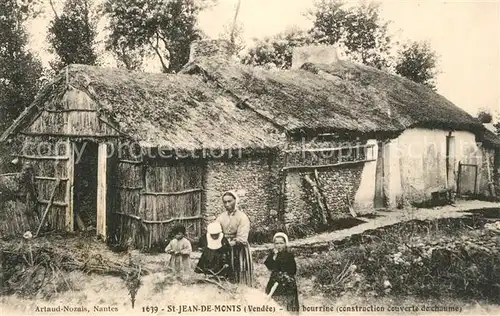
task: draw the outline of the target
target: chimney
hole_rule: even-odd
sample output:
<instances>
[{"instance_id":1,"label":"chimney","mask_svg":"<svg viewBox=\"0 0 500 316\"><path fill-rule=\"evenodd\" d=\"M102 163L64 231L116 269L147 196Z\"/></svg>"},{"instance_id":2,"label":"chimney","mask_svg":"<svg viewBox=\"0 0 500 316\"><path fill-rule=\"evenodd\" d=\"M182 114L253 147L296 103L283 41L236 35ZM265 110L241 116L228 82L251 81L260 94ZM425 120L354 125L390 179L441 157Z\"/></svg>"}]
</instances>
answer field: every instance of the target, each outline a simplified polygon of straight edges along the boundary
<instances>
[{"instance_id":1,"label":"chimney","mask_svg":"<svg viewBox=\"0 0 500 316\"><path fill-rule=\"evenodd\" d=\"M332 45L328 46L324 45L320 46L316 45L310 45L312 46L295 47L293 51L292 60L292 69L297 69L306 63L325 64L332 64L337 62L340 60L337 51L337 47Z\"/></svg>"},{"instance_id":2,"label":"chimney","mask_svg":"<svg viewBox=\"0 0 500 316\"><path fill-rule=\"evenodd\" d=\"M234 52L233 45L229 41L223 40L217 39L219 40L200 40L192 42L190 49L189 63L200 58L213 57L217 57L229 60L234 57Z\"/></svg>"}]
</instances>

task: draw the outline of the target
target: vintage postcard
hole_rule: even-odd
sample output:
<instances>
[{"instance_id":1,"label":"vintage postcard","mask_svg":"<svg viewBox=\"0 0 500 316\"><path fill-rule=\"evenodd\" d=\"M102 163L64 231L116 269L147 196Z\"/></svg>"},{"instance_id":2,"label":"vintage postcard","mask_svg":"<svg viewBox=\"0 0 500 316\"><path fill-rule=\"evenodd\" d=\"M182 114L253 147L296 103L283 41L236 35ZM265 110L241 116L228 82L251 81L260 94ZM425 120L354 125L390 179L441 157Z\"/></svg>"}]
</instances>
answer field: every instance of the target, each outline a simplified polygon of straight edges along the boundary
<instances>
[{"instance_id":1,"label":"vintage postcard","mask_svg":"<svg viewBox=\"0 0 500 316\"><path fill-rule=\"evenodd\" d=\"M0 0L0 315L500 315L500 3L496 1L206 0Z\"/></svg>"}]
</instances>

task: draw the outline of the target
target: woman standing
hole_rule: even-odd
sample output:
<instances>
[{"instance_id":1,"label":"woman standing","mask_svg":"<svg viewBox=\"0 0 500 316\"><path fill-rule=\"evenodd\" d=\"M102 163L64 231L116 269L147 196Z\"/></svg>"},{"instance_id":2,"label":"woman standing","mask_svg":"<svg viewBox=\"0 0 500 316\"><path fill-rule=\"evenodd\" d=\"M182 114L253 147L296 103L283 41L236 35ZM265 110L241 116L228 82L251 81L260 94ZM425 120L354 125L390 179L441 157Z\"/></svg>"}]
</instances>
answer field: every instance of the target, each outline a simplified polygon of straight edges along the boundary
<instances>
[{"instance_id":1,"label":"woman standing","mask_svg":"<svg viewBox=\"0 0 500 316\"><path fill-rule=\"evenodd\" d=\"M236 283L245 284L249 286L253 286L253 267L252 258L248 242L248 236L250 228L250 222L246 214L241 211L237 208L238 200L238 195L233 191L226 191L222 197L224 206L226 211L221 214L217 217L216 221L220 223L224 234L228 241L231 248L230 255L230 260L232 271L232 275L231 280Z\"/></svg>"},{"instance_id":2,"label":"woman standing","mask_svg":"<svg viewBox=\"0 0 500 316\"><path fill-rule=\"evenodd\" d=\"M271 272L270 278L266 287L266 294L269 294L274 287L274 291L272 296L276 301L290 312L295 313L299 313L298 291L295 277L296 271L296 264L294 256L287 248L288 244L288 238L286 234L280 232L275 234L273 240L275 248L274 248L272 253L268 256L264 263Z\"/></svg>"}]
</instances>

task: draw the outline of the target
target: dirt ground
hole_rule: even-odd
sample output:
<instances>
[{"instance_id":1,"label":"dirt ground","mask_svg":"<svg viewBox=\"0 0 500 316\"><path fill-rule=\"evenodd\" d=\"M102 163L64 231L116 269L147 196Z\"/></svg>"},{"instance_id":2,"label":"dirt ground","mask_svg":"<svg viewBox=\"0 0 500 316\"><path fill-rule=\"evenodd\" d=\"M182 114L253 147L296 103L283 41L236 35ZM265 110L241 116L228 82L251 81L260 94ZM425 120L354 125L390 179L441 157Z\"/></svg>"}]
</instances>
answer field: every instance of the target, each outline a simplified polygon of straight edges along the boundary
<instances>
[{"instance_id":1,"label":"dirt ground","mask_svg":"<svg viewBox=\"0 0 500 316\"><path fill-rule=\"evenodd\" d=\"M225 315L235 315L249 313L248 307L256 310L252 313L264 315L288 315L279 306L265 296L264 290L269 274L261 259L255 263L256 288L250 289L245 287L235 288L228 284L224 284L229 290L224 290L212 284L195 282L196 274L186 281L174 281L166 271L166 254L152 255L131 251L132 258L151 273L141 278L142 283L137 293L134 309L131 305L131 299L124 281L120 277L84 273L80 271L73 271L64 276L70 286L70 291L55 292L49 297L38 296L33 298L21 297L17 295L0 296L0 315L67 315L63 312L55 313L39 311L45 308L68 307L76 310L86 308L86 312L71 312L71 314L126 315L156 314L161 315L175 314L167 310L172 306L176 306L175 315L179 312L179 305L186 305L187 310L181 314L221 315L221 312L212 312L189 310L190 306L218 306L226 309ZM330 315L334 314L369 315L500 315L500 306L477 301L466 303L458 299L434 300L424 300L411 297L400 298L355 296L348 294L338 297L328 297L316 287L314 279L298 278L299 295L301 315ZM125 262L128 258L127 254L110 252L103 243L92 239L84 240L76 237L72 240L54 237L50 242L57 243L66 252L76 248L94 254L99 254L115 261ZM427 217L461 217L464 210L485 207L483 202L439 209L423 210L417 215L400 215L414 218ZM459 313L450 313L434 311L414 312L415 306L421 310L425 306L431 309L435 307L460 307ZM299 274L302 267L307 267L306 261L311 259L311 255L303 256L297 255ZM348 308L355 308L358 306L376 310L364 313L348 312ZM382 226L386 226L396 219L396 215L389 215ZM328 236L324 234L312 238L323 240ZM366 229L357 227L346 231L356 231ZM341 231L329 234L343 235L348 233ZM196 264L198 256L193 256L192 265ZM95 307L103 311L94 314ZM326 252L315 256L327 256ZM296 243L304 242L297 239ZM108 311L112 308L118 311Z\"/></svg>"},{"instance_id":2,"label":"dirt ground","mask_svg":"<svg viewBox=\"0 0 500 316\"><path fill-rule=\"evenodd\" d=\"M468 211L486 208L499 208L499 202L493 202L474 200L459 200L453 205L449 205L425 209L410 208L403 210L397 210L377 211L371 215L377 215L371 218L358 217L365 222L350 228L315 235L310 237L293 240L290 241L290 246L293 247L315 246L335 240L339 240L369 230L392 225L398 223L413 220L429 220L441 218L456 218L463 217L469 214ZM254 251L264 251L273 247L271 243L253 246Z\"/></svg>"},{"instance_id":3,"label":"dirt ground","mask_svg":"<svg viewBox=\"0 0 500 316\"><path fill-rule=\"evenodd\" d=\"M189 306L213 305L217 304L246 306L251 305L262 309L274 307L275 312L261 312L256 314L288 315L271 300L267 299L263 292L268 279L269 273L261 262L255 263L256 289L240 288L234 295L211 284L183 284L177 281L172 284L164 268L166 254L148 255L140 254L142 264L154 273L143 277L141 286L138 290L134 309L132 309L130 296L123 280L115 276L89 275L76 271L69 273L67 278L73 286L72 290L56 294L48 300L40 297L33 299L28 299L15 296L6 296L0 297L0 309L3 315L53 315L49 313L41 313L36 311L37 307L71 306L76 308L86 306L90 314L94 314L92 310L94 306L105 307L116 307L119 312L106 312L94 313L101 315L126 315L149 314L142 309L148 307L158 307L158 311L149 313L161 315L174 314L167 312L168 306L173 305L177 306L185 304ZM300 315L319 315L344 314L344 312L337 312L337 308L352 307L356 305L366 307L383 307L386 311L390 308L414 306L449 306L462 308L461 315L500 315L500 306L489 305L479 302L472 304L465 304L458 300L434 301L425 301L412 298L405 298L398 301L388 298L365 298L345 296L340 298L329 298L318 292L313 285L313 280L298 278L299 296L302 311ZM425 315L430 314L451 315L454 313L435 312L423 313L419 312L353 313L348 315ZM231 311L223 314L232 315L242 314L246 312ZM321 308L333 308L335 312L320 312ZM298 257L297 262L299 269L304 258ZM221 313L202 313L210 316ZM201 312L183 313L195 315ZM83 313L73 312L78 315Z\"/></svg>"}]
</instances>

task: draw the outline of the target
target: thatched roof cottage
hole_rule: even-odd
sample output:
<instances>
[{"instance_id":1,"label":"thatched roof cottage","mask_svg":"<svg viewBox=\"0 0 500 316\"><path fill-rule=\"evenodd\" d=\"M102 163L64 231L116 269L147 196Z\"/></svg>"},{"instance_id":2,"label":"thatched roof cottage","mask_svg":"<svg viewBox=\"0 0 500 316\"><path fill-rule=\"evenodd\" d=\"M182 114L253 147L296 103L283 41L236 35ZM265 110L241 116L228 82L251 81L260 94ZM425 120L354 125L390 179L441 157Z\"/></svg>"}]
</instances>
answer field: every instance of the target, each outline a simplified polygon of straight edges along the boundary
<instances>
[{"instance_id":1,"label":"thatched roof cottage","mask_svg":"<svg viewBox=\"0 0 500 316\"><path fill-rule=\"evenodd\" d=\"M328 227L338 219L352 216L351 211L365 212L378 207L392 207L428 201L442 191L491 195L491 173L498 162L499 140L488 133L479 122L444 98L427 88L400 77L337 59L331 48L308 48L309 55L299 50L292 70L276 71L244 66L232 60L229 43L218 41L203 41L193 43L190 61L179 74L151 74L79 65L69 65L49 84L43 88L35 100L1 137L0 141L20 139L24 145L17 158L33 163L39 214L50 206L46 221L51 228L71 231L95 226L99 235L118 242L130 241L137 247L149 248L165 239L171 224L181 221L187 225L191 238L199 236L205 223L221 211L220 196L222 191L235 188L246 192L241 206L250 216L253 226L253 239L265 238L268 232L282 224L295 234L312 232L314 227Z\"/></svg>"}]
</instances>

